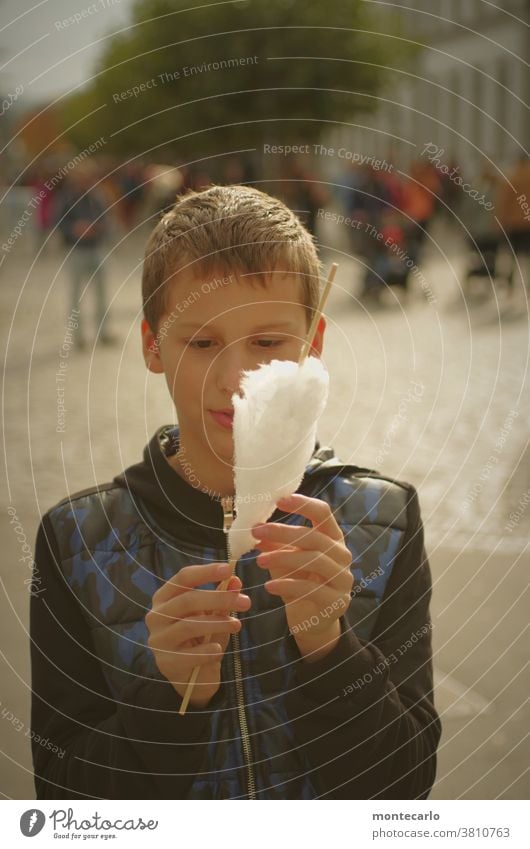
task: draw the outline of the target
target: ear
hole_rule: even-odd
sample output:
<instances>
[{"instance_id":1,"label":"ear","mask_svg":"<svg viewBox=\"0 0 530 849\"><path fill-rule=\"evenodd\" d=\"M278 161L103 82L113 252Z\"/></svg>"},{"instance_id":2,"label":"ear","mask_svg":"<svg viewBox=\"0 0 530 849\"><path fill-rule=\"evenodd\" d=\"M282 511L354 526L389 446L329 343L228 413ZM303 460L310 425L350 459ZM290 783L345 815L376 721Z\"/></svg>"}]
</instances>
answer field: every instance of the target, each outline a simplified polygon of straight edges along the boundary
<instances>
[{"instance_id":1,"label":"ear","mask_svg":"<svg viewBox=\"0 0 530 849\"><path fill-rule=\"evenodd\" d=\"M164 369L160 356L160 352L157 339L146 319L143 319L141 323L142 345L144 359L147 369L154 373L163 373Z\"/></svg>"},{"instance_id":2,"label":"ear","mask_svg":"<svg viewBox=\"0 0 530 849\"><path fill-rule=\"evenodd\" d=\"M320 357L322 352L324 339L324 335L326 327L326 321L322 315L317 325L317 327L310 349L309 355Z\"/></svg>"}]
</instances>

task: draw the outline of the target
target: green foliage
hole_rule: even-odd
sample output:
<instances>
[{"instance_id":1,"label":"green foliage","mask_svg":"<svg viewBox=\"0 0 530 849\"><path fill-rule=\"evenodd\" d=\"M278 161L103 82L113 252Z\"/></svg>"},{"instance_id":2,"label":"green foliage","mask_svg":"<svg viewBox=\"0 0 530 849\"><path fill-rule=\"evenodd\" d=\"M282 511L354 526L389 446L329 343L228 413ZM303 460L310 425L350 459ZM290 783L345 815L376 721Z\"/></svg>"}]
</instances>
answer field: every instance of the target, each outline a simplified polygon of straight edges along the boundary
<instances>
[{"instance_id":1,"label":"green foliage","mask_svg":"<svg viewBox=\"0 0 530 849\"><path fill-rule=\"evenodd\" d=\"M67 128L99 105L104 107L69 131L71 138L82 147L103 134L108 140L107 150L125 154L144 153L153 159L199 157L224 150L258 147L265 141L277 143L311 143L320 140L332 122L348 122L361 111L369 111L378 105L374 97L394 74L378 66L399 67L411 52L401 40L383 36L381 20L369 19L367 5L355 0L248 0L193 5L192 0L140 0L135 4L131 29L112 38L101 58L91 87L67 100L62 119ZM223 60L247 60L235 67L225 67ZM143 85L144 89L135 96L126 92ZM208 68L213 63L221 63L220 69Z\"/></svg>"}]
</instances>

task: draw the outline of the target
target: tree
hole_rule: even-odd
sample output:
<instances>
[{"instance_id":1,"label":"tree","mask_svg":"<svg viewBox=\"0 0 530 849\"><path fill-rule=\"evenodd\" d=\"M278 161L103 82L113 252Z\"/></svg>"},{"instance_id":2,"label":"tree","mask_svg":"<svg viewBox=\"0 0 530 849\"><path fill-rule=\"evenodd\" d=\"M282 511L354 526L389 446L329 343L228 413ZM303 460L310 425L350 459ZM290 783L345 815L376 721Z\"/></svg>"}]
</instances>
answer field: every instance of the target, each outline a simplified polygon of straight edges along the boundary
<instances>
[{"instance_id":1,"label":"tree","mask_svg":"<svg viewBox=\"0 0 530 849\"><path fill-rule=\"evenodd\" d=\"M327 0L313 3L306 0L238 0L191 7L190 0L139 0L134 7L132 28L112 38L101 58L90 86L66 101L62 117L72 139L82 148L101 135L107 139L106 150L124 154L143 153L155 160L207 156L222 151L259 147L266 141L285 143L313 143L320 140L334 122L350 121L356 113L372 111L377 105L375 97L411 52L398 37L384 37L381 21L369 16L367 5L357 0Z\"/></svg>"}]
</instances>

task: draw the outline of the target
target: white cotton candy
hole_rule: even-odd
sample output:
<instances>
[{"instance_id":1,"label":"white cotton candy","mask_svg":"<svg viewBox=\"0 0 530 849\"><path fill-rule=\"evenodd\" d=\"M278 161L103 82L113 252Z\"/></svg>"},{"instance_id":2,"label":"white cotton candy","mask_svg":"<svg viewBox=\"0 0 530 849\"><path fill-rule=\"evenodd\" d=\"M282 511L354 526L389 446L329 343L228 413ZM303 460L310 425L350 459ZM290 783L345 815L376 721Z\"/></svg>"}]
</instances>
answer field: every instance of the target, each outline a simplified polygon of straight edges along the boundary
<instances>
[{"instance_id":1,"label":"white cotton candy","mask_svg":"<svg viewBox=\"0 0 530 849\"><path fill-rule=\"evenodd\" d=\"M320 359L309 355L300 366L295 362L274 360L254 370L244 372L240 386L242 397L234 393L232 400L234 411L233 427L234 453L235 505L237 515L228 533L228 541L231 558L236 560L255 547L256 541L250 531L252 526L266 521L275 510L277 500L296 491L302 480L306 466L314 451L317 423L326 405L329 385L329 376Z\"/></svg>"}]
</instances>

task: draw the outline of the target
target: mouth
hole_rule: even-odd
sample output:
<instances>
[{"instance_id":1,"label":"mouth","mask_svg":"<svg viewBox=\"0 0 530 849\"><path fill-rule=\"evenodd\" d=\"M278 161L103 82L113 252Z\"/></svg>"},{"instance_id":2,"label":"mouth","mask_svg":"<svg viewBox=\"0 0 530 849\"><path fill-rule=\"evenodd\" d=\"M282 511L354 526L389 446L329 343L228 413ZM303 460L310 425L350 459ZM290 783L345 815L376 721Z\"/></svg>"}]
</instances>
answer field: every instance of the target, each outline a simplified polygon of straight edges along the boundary
<instances>
[{"instance_id":1,"label":"mouth","mask_svg":"<svg viewBox=\"0 0 530 849\"><path fill-rule=\"evenodd\" d=\"M209 410L209 412L216 423L225 429L232 430L233 426L233 418L234 414L233 410L229 409L225 409L223 410Z\"/></svg>"}]
</instances>

